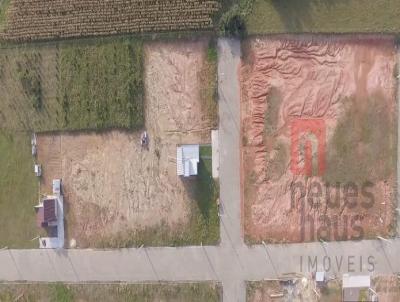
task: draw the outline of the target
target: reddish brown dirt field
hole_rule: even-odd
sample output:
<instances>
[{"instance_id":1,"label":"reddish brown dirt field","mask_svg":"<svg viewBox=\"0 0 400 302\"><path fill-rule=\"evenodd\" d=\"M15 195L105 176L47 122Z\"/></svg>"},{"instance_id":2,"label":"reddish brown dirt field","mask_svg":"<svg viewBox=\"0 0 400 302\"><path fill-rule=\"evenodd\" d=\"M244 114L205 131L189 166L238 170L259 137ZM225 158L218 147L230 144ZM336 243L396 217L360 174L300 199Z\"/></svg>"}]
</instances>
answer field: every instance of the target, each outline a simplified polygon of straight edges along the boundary
<instances>
[{"instance_id":1,"label":"reddish brown dirt field","mask_svg":"<svg viewBox=\"0 0 400 302\"><path fill-rule=\"evenodd\" d=\"M394 207L396 171L397 121L395 72L396 56L393 38L357 37L345 37L329 38L320 36L308 37L281 36L249 39L244 45L241 71L242 171L244 214L244 229L246 240L250 244L264 240L270 242L297 242L321 240L348 240L391 235L394 227ZM296 139L293 135L297 120L304 124L304 120L312 121L318 134L302 133ZM297 164L300 169L307 167L310 163L310 174L299 173L292 167ZM326 148L318 150L319 142L324 142ZM299 149L292 154L293 145L298 145ZM316 158L325 158L320 163Z\"/></svg>"},{"instance_id":2,"label":"reddish brown dirt field","mask_svg":"<svg viewBox=\"0 0 400 302\"><path fill-rule=\"evenodd\" d=\"M373 288L378 294L379 302L395 302L399 301L400 293L400 281L398 277L396 276L378 276L373 279Z\"/></svg>"},{"instance_id":3,"label":"reddish brown dirt field","mask_svg":"<svg viewBox=\"0 0 400 302\"><path fill-rule=\"evenodd\" d=\"M176 174L176 145L188 143L210 143L210 133L211 121L207 119L201 104L199 74L203 65L208 41L204 40L198 42L166 43L149 44L145 47L146 119L146 129L150 137L149 150L140 147L140 132L121 132L44 134L38 136L38 161L42 164L43 174L41 185L41 193L51 191L52 178L62 178L63 188L68 214L67 229L68 239L75 239L78 247L97 247L101 241L107 240L107 245L113 245L112 238L117 236L118 240L133 240L134 233L151 229L163 230L151 232L146 235L154 238L146 238L149 242L162 243L163 237L155 238L163 234L185 229L190 219L192 199L184 182Z\"/></svg>"}]
</instances>

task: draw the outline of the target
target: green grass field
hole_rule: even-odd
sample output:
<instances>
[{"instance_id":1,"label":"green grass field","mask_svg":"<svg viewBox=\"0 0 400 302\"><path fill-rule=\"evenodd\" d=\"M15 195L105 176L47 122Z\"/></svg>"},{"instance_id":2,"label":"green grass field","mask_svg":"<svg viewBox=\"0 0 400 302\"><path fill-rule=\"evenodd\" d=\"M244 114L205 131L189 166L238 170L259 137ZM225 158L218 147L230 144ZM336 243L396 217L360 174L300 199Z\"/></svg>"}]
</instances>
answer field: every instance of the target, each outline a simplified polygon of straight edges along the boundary
<instances>
[{"instance_id":1,"label":"green grass field","mask_svg":"<svg viewBox=\"0 0 400 302\"><path fill-rule=\"evenodd\" d=\"M212 127L217 128L218 126L218 80L217 76L218 60L217 44L217 40L212 38L209 42L205 64L203 69L200 74L200 82L204 84L200 88L200 97L206 116L210 119Z\"/></svg>"},{"instance_id":2,"label":"green grass field","mask_svg":"<svg viewBox=\"0 0 400 302\"><path fill-rule=\"evenodd\" d=\"M224 13L220 21L219 30L223 29L223 24L227 24L229 19L237 15L244 21L244 32L249 35L265 34L288 33L392 33L396 34L400 32L400 3L396 0L379 0L375 1L357 0L222 0Z\"/></svg>"},{"instance_id":3,"label":"green grass field","mask_svg":"<svg viewBox=\"0 0 400 302\"><path fill-rule=\"evenodd\" d=\"M60 44L60 57L59 66L60 70L59 89L59 101L62 108L63 124L61 128L74 129L86 129L123 128L135 129L140 127L144 124L143 111L142 52L142 45L141 41L123 40L91 45L76 45L68 43Z\"/></svg>"},{"instance_id":4,"label":"green grass field","mask_svg":"<svg viewBox=\"0 0 400 302\"><path fill-rule=\"evenodd\" d=\"M283 33L300 33L304 32L323 33L355 33L373 32L396 33L400 32L400 2L397 0L378 0L374 1L356 0L254 0L252 11L245 18L247 30L248 34Z\"/></svg>"},{"instance_id":5,"label":"green grass field","mask_svg":"<svg viewBox=\"0 0 400 302\"><path fill-rule=\"evenodd\" d=\"M91 129L120 128L131 129L139 128L144 124L143 113L143 65L142 41L135 39L119 38L61 42L46 44L14 45L0 48L0 91L2 98L0 105L0 129L40 131Z\"/></svg>"},{"instance_id":6,"label":"green grass field","mask_svg":"<svg viewBox=\"0 0 400 302\"><path fill-rule=\"evenodd\" d=\"M220 240L219 231L220 226L219 221L217 200L219 197L219 183L212 178L212 159L211 161L212 153L211 146L200 146L200 162L198 168L198 175L196 180L191 187L191 192L193 197L196 202L195 208L193 212L195 217L192 219L193 223L190 229L190 233L193 238L190 238L189 242L197 243L201 242L204 244L216 244Z\"/></svg>"},{"instance_id":7,"label":"green grass field","mask_svg":"<svg viewBox=\"0 0 400 302\"><path fill-rule=\"evenodd\" d=\"M0 0L0 30L2 30L5 22L6 16L6 12L11 0Z\"/></svg>"},{"instance_id":8,"label":"green grass field","mask_svg":"<svg viewBox=\"0 0 400 302\"><path fill-rule=\"evenodd\" d=\"M45 283L36 283L34 284L0 284L0 301L5 302L19 301L24 302L76 302L80 301L85 302L93 302L97 301L108 302L124 302L128 301L141 302L157 301L170 302L216 302L221 301L221 292L220 285L212 283L195 283L175 284L171 283L159 284L74 284L69 285L58 283L47 284Z\"/></svg>"},{"instance_id":9,"label":"green grass field","mask_svg":"<svg viewBox=\"0 0 400 302\"><path fill-rule=\"evenodd\" d=\"M13 248L30 248L37 247L37 240L33 241L30 240L38 235L39 229L35 228L36 224L34 205L38 203L38 181L34 175L33 170L33 159L31 155L30 135L22 133L15 133L11 136L0 132L0 226L0 248L6 247Z\"/></svg>"}]
</instances>

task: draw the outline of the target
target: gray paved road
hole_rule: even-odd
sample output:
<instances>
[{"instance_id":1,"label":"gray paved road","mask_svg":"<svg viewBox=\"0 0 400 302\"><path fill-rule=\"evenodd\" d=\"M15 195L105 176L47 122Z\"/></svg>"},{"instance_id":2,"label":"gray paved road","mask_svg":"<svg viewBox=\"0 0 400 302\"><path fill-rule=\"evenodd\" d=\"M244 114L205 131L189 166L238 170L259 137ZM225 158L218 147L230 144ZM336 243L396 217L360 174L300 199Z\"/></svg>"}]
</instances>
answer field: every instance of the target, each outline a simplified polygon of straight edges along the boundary
<instances>
[{"instance_id":1,"label":"gray paved road","mask_svg":"<svg viewBox=\"0 0 400 302\"><path fill-rule=\"evenodd\" d=\"M219 40L220 118L220 157L221 199L223 210L221 218L221 245L201 247L127 249L106 251L92 250L65 250L59 251L47 250L0 250L0 280L11 281L61 281L72 282L95 281L105 282L118 281L134 282L157 281L198 281L217 280L222 281L224 302L245 302L245 280L258 280L276 278L292 272L305 273L324 269L333 275L348 272L356 272L395 273L400 272L400 263L398 256L400 249L400 239L387 241L375 240L352 242L312 243L247 247L242 241L240 221L239 150L239 91L237 75L240 53L240 47L238 41Z\"/></svg>"},{"instance_id":2,"label":"gray paved road","mask_svg":"<svg viewBox=\"0 0 400 302\"><path fill-rule=\"evenodd\" d=\"M318 269L323 269L323 259L329 257L331 264L330 273L351 271L358 272L367 272L370 267L368 263L368 257L372 257L375 273L395 273L400 272L400 262L397 257L400 250L400 239L387 241L367 240L356 242L310 243L298 244L275 245L248 247L244 245L235 248L219 246L172 248L157 248L127 249L107 251L93 250L65 250L61 251L45 250L0 250L0 280L15 281L19 280L42 281L125 281L133 282L148 281L220 280L224 281L259 280L266 278L275 278L284 274L294 272L307 272L316 270L312 263L308 263L308 257L314 262L317 256L317 263ZM341 261L341 269L335 269ZM303 257L303 265L300 264Z\"/></svg>"}]
</instances>

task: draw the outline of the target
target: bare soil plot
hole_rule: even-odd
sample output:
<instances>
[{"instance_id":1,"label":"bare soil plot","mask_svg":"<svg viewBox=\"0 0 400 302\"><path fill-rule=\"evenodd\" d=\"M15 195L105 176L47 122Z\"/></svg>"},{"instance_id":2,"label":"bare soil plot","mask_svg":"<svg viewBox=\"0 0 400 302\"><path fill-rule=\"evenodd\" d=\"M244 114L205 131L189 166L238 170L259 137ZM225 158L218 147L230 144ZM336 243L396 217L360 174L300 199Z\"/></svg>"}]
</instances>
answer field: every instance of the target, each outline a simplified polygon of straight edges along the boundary
<instances>
[{"instance_id":1,"label":"bare soil plot","mask_svg":"<svg viewBox=\"0 0 400 302\"><path fill-rule=\"evenodd\" d=\"M259 242L263 240L274 242L296 242L321 240L338 240L357 239L391 235L394 227L394 210L396 170L397 122L395 71L396 55L393 38L362 37L276 36L271 38L261 37L248 40L244 49L244 60L241 70L242 94L241 98L242 140L242 169L245 235L248 242Z\"/></svg>"},{"instance_id":2,"label":"bare soil plot","mask_svg":"<svg viewBox=\"0 0 400 302\"><path fill-rule=\"evenodd\" d=\"M153 43L145 47L145 56L146 108L145 112L146 128L150 138L149 149L143 149L140 145L140 132L125 132L115 131L100 133L67 133L43 134L38 136L38 161L43 164L42 192L50 191L52 178L62 178L65 200L68 206L67 229L68 238L76 240L79 247L94 246L127 246L145 244L158 244L216 242L218 238L218 219L215 200L217 195L206 164L202 160L200 168L203 172L198 178L184 181L176 175L176 148L178 144L192 143L209 144L212 121L200 98L201 83L198 78L206 59L207 39L196 42ZM210 193L205 203L201 201L204 188Z\"/></svg>"}]
</instances>

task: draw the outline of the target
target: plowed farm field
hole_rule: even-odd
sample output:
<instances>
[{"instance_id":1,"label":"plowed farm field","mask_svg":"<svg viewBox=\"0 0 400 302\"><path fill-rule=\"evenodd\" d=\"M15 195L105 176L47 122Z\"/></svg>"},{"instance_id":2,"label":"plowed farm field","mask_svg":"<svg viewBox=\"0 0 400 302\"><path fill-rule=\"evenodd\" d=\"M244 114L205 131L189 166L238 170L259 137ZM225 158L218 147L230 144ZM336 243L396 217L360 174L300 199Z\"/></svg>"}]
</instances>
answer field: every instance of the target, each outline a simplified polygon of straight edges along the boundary
<instances>
[{"instance_id":1,"label":"plowed farm field","mask_svg":"<svg viewBox=\"0 0 400 302\"><path fill-rule=\"evenodd\" d=\"M275 36L254 38L246 42L240 76L242 85L241 108L242 130L242 170L245 236L248 243L259 242L263 240L271 242L302 242L322 240L353 240L392 235L394 230L397 128L396 78L397 74L395 44L392 37L356 36L327 37L323 36Z\"/></svg>"}]
</instances>

